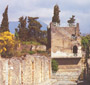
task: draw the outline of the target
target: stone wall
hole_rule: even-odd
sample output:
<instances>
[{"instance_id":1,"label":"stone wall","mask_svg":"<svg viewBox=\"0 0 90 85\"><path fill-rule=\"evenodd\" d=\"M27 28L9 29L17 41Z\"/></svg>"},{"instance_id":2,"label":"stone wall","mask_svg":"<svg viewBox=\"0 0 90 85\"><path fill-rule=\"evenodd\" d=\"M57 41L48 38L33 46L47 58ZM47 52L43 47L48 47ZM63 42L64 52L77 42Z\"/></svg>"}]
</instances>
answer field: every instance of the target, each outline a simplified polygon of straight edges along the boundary
<instances>
[{"instance_id":1,"label":"stone wall","mask_svg":"<svg viewBox=\"0 0 90 85\"><path fill-rule=\"evenodd\" d=\"M28 45L20 44L20 46L16 49L19 51L25 50L30 51L46 51L46 46L44 45Z\"/></svg>"},{"instance_id":2,"label":"stone wall","mask_svg":"<svg viewBox=\"0 0 90 85\"><path fill-rule=\"evenodd\" d=\"M43 82L48 80L49 78L50 80L51 72L51 62L50 58L48 58L44 56L32 55L34 56L30 55L26 55L25 57L17 58L19 57L14 57L10 59L0 58L0 85L38 85Z\"/></svg>"},{"instance_id":3,"label":"stone wall","mask_svg":"<svg viewBox=\"0 0 90 85\"><path fill-rule=\"evenodd\" d=\"M82 57L81 44L81 38L79 34L77 36L77 30L78 26L72 27L58 27L53 25L53 24L52 22L50 29L51 27L51 57L54 58L75 58L73 57L78 58L78 57L81 58ZM77 48L77 56L74 56L73 49L74 46L78 47Z\"/></svg>"}]
</instances>

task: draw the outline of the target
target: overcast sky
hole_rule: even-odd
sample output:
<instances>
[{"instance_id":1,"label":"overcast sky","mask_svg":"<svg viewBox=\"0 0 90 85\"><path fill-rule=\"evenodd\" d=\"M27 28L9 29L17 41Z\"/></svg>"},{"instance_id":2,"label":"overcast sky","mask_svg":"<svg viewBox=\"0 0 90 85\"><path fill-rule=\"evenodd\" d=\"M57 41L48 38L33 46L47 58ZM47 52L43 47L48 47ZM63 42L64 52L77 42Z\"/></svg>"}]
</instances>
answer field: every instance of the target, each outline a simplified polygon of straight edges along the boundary
<instances>
[{"instance_id":1,"label":"overcast sky","mask_svg":"<svg viewBox=\"0 0 90 85\"><path fill-rule=\"evenodd\" d=\"M2 19L2 14L7 5L9 5L9 12L8 10L9 21L18 21L18 19L21 15L22 16L40 17L40 20L46 23L47 24L49 24L51 22L53 14L53 8L55 4L58 4L60 8L61 12L60 13L61 26L67 26L67 20L73 15L75 15L76 22L80 23L80 29L81 33L90 33L90 0L0 0L0 23Z\"/></svg>"}]
</instances>

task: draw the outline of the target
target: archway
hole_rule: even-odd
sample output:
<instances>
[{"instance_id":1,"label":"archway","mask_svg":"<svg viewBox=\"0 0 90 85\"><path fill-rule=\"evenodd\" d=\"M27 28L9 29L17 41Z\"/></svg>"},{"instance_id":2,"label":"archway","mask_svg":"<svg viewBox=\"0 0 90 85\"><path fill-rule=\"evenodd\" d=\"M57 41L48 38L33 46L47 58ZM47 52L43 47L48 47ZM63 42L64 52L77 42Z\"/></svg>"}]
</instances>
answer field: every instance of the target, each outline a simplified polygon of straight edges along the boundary
<instances>
[{"instance_id":1,"label":"archway","mask_svg":"<svg viewBox=\"0 0 90 85\"><path fill-rule=\"evenodd\" d=\"M76 45L74 46L73 47L73 52L76 56L78 52L78 49Z\"/></svg>"}]
</instances>

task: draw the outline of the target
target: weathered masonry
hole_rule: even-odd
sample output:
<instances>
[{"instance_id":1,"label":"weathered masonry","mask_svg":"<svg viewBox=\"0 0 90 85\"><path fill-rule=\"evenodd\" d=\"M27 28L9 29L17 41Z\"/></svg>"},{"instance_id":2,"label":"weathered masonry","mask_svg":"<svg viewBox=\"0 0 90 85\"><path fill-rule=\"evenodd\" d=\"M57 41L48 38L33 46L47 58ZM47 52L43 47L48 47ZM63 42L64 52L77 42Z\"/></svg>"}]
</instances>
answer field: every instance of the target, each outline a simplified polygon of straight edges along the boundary
<instances>
[{"instance_id":1,"label":"weathered masonry","mask_svg":"<svg viewBox=\"0 0 90 85\"><path fill-rule=\"evenodd\" d=\"M50 26L48 26L48 49L52 48L51 49L51 58L56 60L59 64L59 68L58 73L63 75L63 79L65 79L64 75L66 75L67 79L71 79L70 78L73 80L79 78L80 74L82 70L82 59L83 55L82 57L81 41L80 33L79 28L79 24L78 22L75 26L74 22L75 18L74 20L74 16L72 16L71 20L68 21L72 21L73 19L73 22L68 25L70 26L64 27L60 27L59 12L60 12L59 7L60 6L56 5L54 7L54 15L52 19L52 23L51 21ZM60 79L62 79L61 77Z\"/></svg>"},{"instance_id":2,"label":"weathered masonry","mask_svg":"<svg viewBox=\"0 0 90 85\"><path fill-rule=\"evenodd\" d=\"M51 25L51 57L54 58L81 58L82 57L81 44L81 39L80 34L78 28L79 30L79 24L76 25L76 27L60 27L54 26L53 22Z\"/></svg>"},{"instance_id":3,"label":"weathered masonry","mask_svg":"<svg viewBox=\"0 0 90 85\"><path fill-rule=\"evenodd\" d=\"M25 57L18 58L14 57L10 59L6 59L0 58L0 85L41 85L39 84L50 79L51 75L51 63L50 59L44 56L32 55L34 56L30 55L28 55Z\"/></svg>"}]
</instances>

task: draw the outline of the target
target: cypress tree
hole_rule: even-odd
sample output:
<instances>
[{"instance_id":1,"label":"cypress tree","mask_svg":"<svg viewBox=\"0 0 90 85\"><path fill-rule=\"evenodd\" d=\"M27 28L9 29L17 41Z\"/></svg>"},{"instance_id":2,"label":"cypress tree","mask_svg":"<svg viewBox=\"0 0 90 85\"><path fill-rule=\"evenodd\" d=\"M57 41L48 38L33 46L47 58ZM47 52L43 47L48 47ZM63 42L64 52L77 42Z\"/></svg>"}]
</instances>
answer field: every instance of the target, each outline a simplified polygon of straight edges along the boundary
<instances>
[{"instance_id":1,"label":"cypress tree","mask_svg":"<svg viewBox=\"0 0 90 85\"><path fill-rule=\"evenodd\" d=\"M0 32L2 32L9 31L9 27L8 16L8 6L7 6L3 14L3 17L1 25Z\"/></svg>"},{"instance_id":2,"label":"cypress tree","mask_svg":"<svg viewBox=\"0 0 90 85\"><path fill-rule=\"evenodd\" d=\"M59 23L60 25L59 13L60 12L59 7L60 6L56 5L54 7L54 16L52 18L52 22Z\"/></svg>"},{"instance_id":3,"label":"cypress tree","mask_svg":"<svg viewBox=\"0 0 90 85\"><path fill-rule=\"evenodd\" d=\"M28 37L27 39L28 35L27 36L28 32L28 29L26 27L26 21L27 17L24 18L23 16L19 18L20 25L19 23L18 27L19 29L18 36L19 34L19 39L22 41L27 41Z\"/></svg>"}]
</instances>

